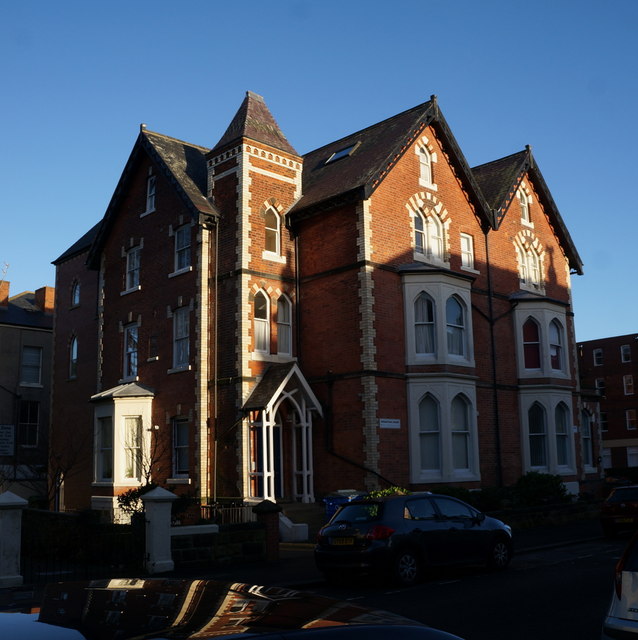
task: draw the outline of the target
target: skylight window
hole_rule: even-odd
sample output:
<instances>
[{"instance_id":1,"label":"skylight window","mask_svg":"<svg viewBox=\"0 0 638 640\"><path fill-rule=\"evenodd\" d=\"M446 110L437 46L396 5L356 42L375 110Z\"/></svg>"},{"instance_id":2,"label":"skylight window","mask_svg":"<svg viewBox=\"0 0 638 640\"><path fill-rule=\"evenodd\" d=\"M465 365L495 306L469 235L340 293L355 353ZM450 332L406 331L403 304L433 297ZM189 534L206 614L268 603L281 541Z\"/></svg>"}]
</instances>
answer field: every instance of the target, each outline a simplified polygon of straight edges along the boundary
<instances>
[{"instance_id":1,"label":"skylight window","mask_svg":"<svg viewBox=\"0 0 638 640\"><path fill-rule=\"evenodd\" d=\"M327 164L334 162L348 156L352 154L357 147L359 146L359 142L356 142L333 153L324 163Z\"/></svg>"}]
</instances>

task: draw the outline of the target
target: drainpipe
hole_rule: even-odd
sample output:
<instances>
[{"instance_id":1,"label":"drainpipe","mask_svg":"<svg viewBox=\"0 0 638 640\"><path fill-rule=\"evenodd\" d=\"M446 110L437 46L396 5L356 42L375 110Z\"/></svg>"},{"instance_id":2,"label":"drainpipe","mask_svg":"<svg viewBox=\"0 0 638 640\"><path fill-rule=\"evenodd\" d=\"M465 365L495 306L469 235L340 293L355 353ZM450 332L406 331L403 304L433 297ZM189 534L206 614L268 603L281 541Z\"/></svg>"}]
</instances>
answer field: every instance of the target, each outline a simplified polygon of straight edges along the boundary
<instances>
[{"instance_id":1,"label":"drainpipe","mask_svg":"<svg viewBox=\"0 0 638 640\"><path fill-rule=\"evenodd\" d=\"M499 488L503 486L503 474L501 454L501 445L499 409L497 382L497 360L495 334L494 328L495 324L493 305L493 289L491 271L491 266L489 248L489 227L484 230L486 256L488 291L488 319L490 331L490 344L492 375L492 385L494 416L494 433L496 453L496 460L497 480Z\"/></svg>"}]
</instances>

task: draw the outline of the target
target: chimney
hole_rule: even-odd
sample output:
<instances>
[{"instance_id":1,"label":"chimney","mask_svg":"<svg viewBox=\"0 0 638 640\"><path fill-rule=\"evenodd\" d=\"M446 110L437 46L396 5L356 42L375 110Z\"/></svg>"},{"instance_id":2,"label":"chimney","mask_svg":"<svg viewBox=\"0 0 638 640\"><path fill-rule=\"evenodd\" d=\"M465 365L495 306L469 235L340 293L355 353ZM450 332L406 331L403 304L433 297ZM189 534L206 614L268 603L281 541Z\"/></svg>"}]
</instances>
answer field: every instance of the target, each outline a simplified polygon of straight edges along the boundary
<instances>
[{"instance_id":1,"label":"chimney","mask_svg":"<svg viewBox=\"0 0 638 640\"><path fill-rule=\"evenodd\" d=\"M54 310L54 302L55 288L46 286L36 290L35 295L35 303L38 308L45 313L52 314Z\"/></svg>"},{"instance_id":2,"label":"chimney","mask_svg":"<svg viewBox=\"0 0 638 640\"><path fill-rule=\"evenodd\" d=\"M0 309L4 309L8 308L10 287L10 282L4 280L0 280Z\"/></svg>"}]
</instances>

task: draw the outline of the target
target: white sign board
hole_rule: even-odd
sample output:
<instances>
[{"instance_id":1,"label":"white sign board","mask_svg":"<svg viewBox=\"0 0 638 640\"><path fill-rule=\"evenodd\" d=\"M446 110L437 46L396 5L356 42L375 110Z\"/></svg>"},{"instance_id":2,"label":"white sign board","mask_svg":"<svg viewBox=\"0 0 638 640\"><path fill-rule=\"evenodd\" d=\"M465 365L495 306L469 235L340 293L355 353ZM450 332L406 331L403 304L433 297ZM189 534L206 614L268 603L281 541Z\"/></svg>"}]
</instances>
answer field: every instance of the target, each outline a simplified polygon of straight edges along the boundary
<instances>
[{"instance_id":1,"label":"white sign board","mask_svg":"<svg viewBox=\"0 0 638 640\"><path fill-rule=\"evenodd\" d=\"M14 456L14 435L15 429L14 425L6 424L0 424L0 456Z\"/></svg>"},{"instance_id":2,"label":"white sign board","mask_svg":"<svg viewBox=\"0 0 638 640\"><path fill-rule=\"evenodd\" d=\"M379 424L380 428L385 429L400 429L401 426L400 419L380 419Z\"/></svg>"}]
</instances>

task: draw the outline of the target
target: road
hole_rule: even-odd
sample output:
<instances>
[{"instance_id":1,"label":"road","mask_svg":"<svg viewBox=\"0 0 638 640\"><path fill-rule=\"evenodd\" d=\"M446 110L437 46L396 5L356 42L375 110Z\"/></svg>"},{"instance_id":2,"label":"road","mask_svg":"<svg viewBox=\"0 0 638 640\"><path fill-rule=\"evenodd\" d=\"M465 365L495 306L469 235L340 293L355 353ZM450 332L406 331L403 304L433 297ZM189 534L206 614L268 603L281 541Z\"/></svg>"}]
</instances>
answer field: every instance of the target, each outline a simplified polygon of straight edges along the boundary
<instances>
[{"instance_id":1,"label":"road","mask_svg":"<svg viewBox=\"0 0 638 640\"><path fill-rule=\"evenodd\" d=\"M455 568L432 572L423 583L409 589L391 589L361 581L315 589L322 593L369 607L386 609L458 635L467 640L593 640L600 638L600 629L612 592L614 567L627 541L620 539L611 541L603 540L567 546L556 549L523 554L514 558L508 570L499 574L476 568Z\"/></svg>"}]
</instances>

